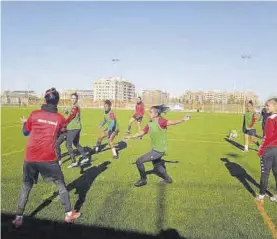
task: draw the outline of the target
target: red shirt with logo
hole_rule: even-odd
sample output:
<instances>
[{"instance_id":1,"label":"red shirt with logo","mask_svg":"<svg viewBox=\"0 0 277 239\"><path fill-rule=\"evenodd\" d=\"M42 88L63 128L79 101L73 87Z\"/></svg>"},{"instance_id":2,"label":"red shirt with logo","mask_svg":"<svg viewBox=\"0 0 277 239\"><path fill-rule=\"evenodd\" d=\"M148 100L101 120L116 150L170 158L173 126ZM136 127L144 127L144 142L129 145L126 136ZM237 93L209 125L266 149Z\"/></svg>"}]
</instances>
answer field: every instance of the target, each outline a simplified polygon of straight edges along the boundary
<instances>
[{"instance_id":1,"label":"red shirt with logo","mask_svg":"<svg viewBox=\"0 0 277 239\"><path fill-rule=\"evenodd\" d=\"M260 148L258 154L261 158L263 156L265 152L268 147L277 147L277 114L273 114L267 118L265 126L265 134L263 143Z\"/></svg>"},{"instance_id":2,"label":"red shirt with logo","mask_svg":"<svg viewBox=\"0 0 277 239\"><path fill-rule=\"evenodd\" d=\"M25 152L25 160L33 162L47 162L56 160L55 145L58 133L63 130L66 124L66 120L61 114L57 113L53 113L42 110L36 110L31 113L25 124L23 129L25 134L25 132L29 133L29 136Z\"/></svg>"}]
</instances>

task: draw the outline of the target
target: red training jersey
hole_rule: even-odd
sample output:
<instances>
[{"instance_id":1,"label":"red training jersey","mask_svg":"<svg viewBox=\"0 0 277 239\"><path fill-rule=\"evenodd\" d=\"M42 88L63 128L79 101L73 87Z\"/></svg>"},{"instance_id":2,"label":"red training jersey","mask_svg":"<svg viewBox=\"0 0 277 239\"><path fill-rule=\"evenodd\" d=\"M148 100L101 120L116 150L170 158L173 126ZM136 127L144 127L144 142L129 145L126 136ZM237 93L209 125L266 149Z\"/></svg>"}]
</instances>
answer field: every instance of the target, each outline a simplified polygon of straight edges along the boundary
<instances>
[{"instance_id":1,"label":"red training jersey","mask_svg":"<svg viewBox=\"0 0 277 239\"><path fill-rule=\"evenodd\" d=\"M29 132L29 136L25 152L25 160L33 162L47 162L56 160L55 144L59 131L63 129L66 123L65 118L61 114L57 113L52 113L42 110L36 110L31 113L24 126L24 131Z\"/></svg>"},{"instance_id":2,"label":"red training jersey","mask_svg":"<svg viewBox=\"0 0 277 239\"><path fill-rule=\"evenodd\" d=\"M75 105L74 107L73 105L71 112L69 116L66 120L66 125L68 125L76 116L80 111L80 108L79 107Z\"/></svg>"},{"instance_id":3,"label":"red training jersey","mask_svg":"<svg viewBox=\"0 0 277 239\"><path fill-rule=\"evenodd\" d=\"M258 154L261 158L263 156L267 147L277 147L277 114L273 114L267 118L265 128L265 134L263 143L260 148Z\"/></svg>"},{"instance_id":4,"label":"red training jersey","mask_svg":"<svg viewBox=\"0 0 277 239\"><path fill-rule=\"evenodd\" d=\"M167 124L168 120L164 118L160 117L158 121L159 122L159 126L163 129L166 129L167 128ZM143 128L144 133L148 133L149 131L149 125L147 124L144 128L144 130Z\"/></svg>"},{"instance_id":5,"label":"red training jersey","mask_svg":"<svg viewBox=\"0 0 277 239\"><path fill-rule=\"evenodd\" d=\"M144 115L144 110L145 112L144 105L143 103L138 103L140 104L136 104L136 109L135 116L138 117L143 117Z\"/></svg>"}]
</instances>

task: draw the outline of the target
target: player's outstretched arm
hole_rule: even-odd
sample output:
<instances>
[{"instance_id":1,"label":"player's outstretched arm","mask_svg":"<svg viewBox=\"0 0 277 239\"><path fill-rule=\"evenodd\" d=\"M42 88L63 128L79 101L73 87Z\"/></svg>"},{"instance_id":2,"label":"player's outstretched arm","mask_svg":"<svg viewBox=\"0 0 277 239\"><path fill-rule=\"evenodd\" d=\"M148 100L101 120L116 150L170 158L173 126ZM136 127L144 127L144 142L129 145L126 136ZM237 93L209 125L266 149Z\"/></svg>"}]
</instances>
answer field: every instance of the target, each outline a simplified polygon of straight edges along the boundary
<instances>
[{"instance_id":1,"label":"player's outstretched arm","mask_svg":"<svg viewBox=\"0 0 277 239\"><path fill-rule=\"evenodd\" d=\"M104 126L107 122L107 120L105 119L100 123L99 127L100 129L104 127Z\"/></svg>"},{"instance_id":2,"label":"player's outstretched arm","mask_svg":"<svg viewBox=\"0 0 277 239\"><path fill-rule=\"evenodd\" d=\"M179 124L184 122L190 120L191 117L187 115L187 117L186 115L183 119L179 120L168 120L167 122L167 126L170 126Z\"/></svg>"},{"instance_id":3,"label":"player's outstretched arm","mask_svg":"<svg viewBox=\"0 0 277 239\"><path fill-rule=\"evenodd\" d=\"M132 139L142 137L146 134L148 134L144 131L142 131L140 132L135 134L131 136L125 136L124 139Z\"/></svg>"}]
</instances>

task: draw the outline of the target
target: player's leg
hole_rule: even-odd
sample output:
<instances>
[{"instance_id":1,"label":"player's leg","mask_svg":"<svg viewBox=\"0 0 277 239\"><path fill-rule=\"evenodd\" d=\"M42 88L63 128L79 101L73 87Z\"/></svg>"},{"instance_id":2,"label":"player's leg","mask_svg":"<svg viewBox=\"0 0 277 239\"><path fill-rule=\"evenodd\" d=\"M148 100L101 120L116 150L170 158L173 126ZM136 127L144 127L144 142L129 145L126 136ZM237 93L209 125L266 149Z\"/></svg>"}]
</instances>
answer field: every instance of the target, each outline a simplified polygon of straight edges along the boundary
<instances>
[{"instance_id":1,"label":"player's leg","mask_svg":"<svg viewBox=\"0 0 277 239\"><path fill-rule=\"evenodd\" d=\"M267 189L268 184L268 180L270 172L271 169L273 164L274 156L271 149L267 149L264 155L261 160L261 171L260 188L260 195L256 198L259 200L263 200L265 194Z\"/></svg>"},{"instance_id":2,"label":"player's leg","mask_svg":"<svg viewBox=\"0 0 277 239\"><path fill-rule=\"evenodd\" d=\"M57 160L61 166L62 161L61 160L61 145L66 139L66 133L61 133L63 134L60 134L56 141L55 147L57 158Z\"/></svg>"},{"instance_id":3,"label":"player's leg","mask_svg":"<svg viewBox=\"0 0 277 239\"><path fill-rule=\"evenodd\" d=\"M249 140L249 136L246 132L244 135L244 143L245 147L244 145L244 151L248 151Z\"/></svg>"},{"instance_id":4,"label":"player's leg","mask_svg":"<svg viewBox=\"0 0 277 239\"><path fill-rule=\"evenodd\" d=\"M81 164L87 163L89 160L89 159L86 154L84 148L80 145L79 140L80 142L80 134L81 130L75 130L76 132L76 134L73 141L73 145L76 147L80 154L81 154L82 158Z\"/></svg>"},{"instance_id":5,"label":"player's leg","mask_svg":"<svg viewBox=\"0 0 277 239\"><path fill-rule=\"evenodd\" d=\"M141 117L136 120L137 122L137 126L138 132L141 132L142 128L141 127L142 117ZM142 137L139 137L139 139L142 139Z\"/></svg>"},{"instance_id":6,"label":"player's leg","mask_svg":"<svg viewBox=\"0 0 277 239\"><path fill-rule=\"evenodd\" d=\"M23 186L21 190L20 197L18 202L18 206L16 218L14 219L12 223L13 223L15 227L20 227L23 223L23 216L26 205L27 204L29 195L34 183L37 183L38 177L39 172L38 171L36 168L34 163L30 163L25 161L23 167Z\"/></svg>"},{"instance_id":7,"label":"player's leg","mask_svg":"<svg viewBox=\"0 0 277 239\"><path fill-rule=\"evenodd\" d=\"M117 130L113 132L109 135L109 144L111 148L113 154L113 158L116 159L118 159L118 155L114 144L113 141L115 137L118 133L118 130Z\"/></svg>"},{"instance_id":8,"label":"player's leg","mask_svg":"<svg viewBox=\"0 0 277 239\"><path fill-rule=\"evenodd\" d=\"M251 134L250 138L251 136L251 141L259 147L260 145L256 136L257 136L256 131L257 130L253 129L251 130Z\"/></svg>"},{"instance_id":9,"label":"player's leg","mask_svg":"<svg viewBox=\"0 0 277 239\"><path fill-rule=\"evenodd\" d=\"M138 120L137 122L137 126L138 132L141 132L142 128L141 130L141 120Z\"/></svg>"},{"instance_id":10,"label":"player's leg","mask_svg":"<svg viewBox=\"0 0 277 239\"><path fill-rule=\"evenodd\" d=\"M132 125L135 120L135 119L133 116L129 121L128 127L127 134L130 134Z\"/></svg>"},{"instance_id":11,"label":"player's leg","mask_svg":"<svg viewBox=\"0 0 277 239\"><path fill-rule=\"evenodd\" d=\"M78 162L76 160L72 145L73 145L74 137L75 139L76 131L74 130L68 130L67 132L66 147L68 151L71 158L72 162L68 167L69 168L76 167L78 166Z\"/></svg>"},{"instance_id":12,"label":"player's leg","mask_svg":"<svg viewBox=\"0 0 277 239\"><path fill-rule=\"evenodd\" d=\"M275 179L276 191L274 196L270 198L271 200L277 202L277 148L273 148L275 149L272 149L274 154L273 164L272 168L273 174Z\"/></svg>"},{"instance_id":13,"label":"player's leg","mask_svg":"<svg viewBox=\"0 0 277 239\"><path fill-rule=\"evenodd\" d=\"M103 139L107 137L108 137L108 133L109 132L105 131L97 138L97 140L95 148L95 152L97 153L101 150L100 147Z\"/></svg>"},{"instance_id":14,"label":"player's leg","mask_svg":"<svg viewBox=\"0 0 277 239\"><path fill-rule=\"evenodd\" d=\"M144 163L147 162L153 161L162 157L165 154L157 152L152 150L150 152L143 155L137 159L136 163L141 179L134 185L138 187L143 186L147 184L147 179L145 170Z\"/></svg>"},{"instance_id":15,"label":"player's leg","mask_svg":"<svg viewBox=\"0 0 277 239\"><path fill-rule=\"evenodd\" d=\"M61 203L64 207L65 211L65 221L69 223L73 222L76 219L80 216L80 213L73 211L71 205L68 191L64 180L64 176L57 162L43 162L41 163L37 163L39 168L39 171L45 182L50 183L48 182L53 182L56 186L59 193Z\"/></svg>"},{"instance_id":16,"label":"player's leg","mask_svg":"<svg viewBox=\"0 0 277 239\"><path fill-rule=\"evenodd\" d=\"M167 173L165 165L165 162L160 159L162 158L158 159L152 162L154 167L154 170L158 176L164 179L161 183L168 184L172 183L172 179L171 178Z\"/></svg>"}]
</instances>

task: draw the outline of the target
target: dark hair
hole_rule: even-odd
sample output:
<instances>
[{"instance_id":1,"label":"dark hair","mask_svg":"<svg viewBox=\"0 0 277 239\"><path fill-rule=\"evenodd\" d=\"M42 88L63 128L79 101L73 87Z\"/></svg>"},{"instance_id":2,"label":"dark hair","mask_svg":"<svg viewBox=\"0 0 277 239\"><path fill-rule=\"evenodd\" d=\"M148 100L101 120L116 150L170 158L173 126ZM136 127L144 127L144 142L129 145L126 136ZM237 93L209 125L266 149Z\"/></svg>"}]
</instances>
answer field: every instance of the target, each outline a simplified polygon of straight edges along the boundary
<instances>
[{"instance_id":1,"label":"dark hair","mask_svg":"<svg viewBox=\"0 0 277 239\"><path fill-rule=\"evenodd\" d=\"M143 99L141 97L136 97L141 100Z\"/></svg>"},{"instance_id":2,"label":"dark hair","mask_svg":"<svg viewBox=\"0 0 277 239\"><path fill-rule=\"evenodd\" d=\"M272 102L277 103L277 97L276 99L275 97L268 100L269 101L274 101Z\"/></svg>"},{"instance_id":3,"label":"dark hair","mask_svg":"<svg viewBox=\"0 0 277 239\"><path fill-rule=\"evenodd\" d=\"M105 100L104 104L107 104L110 108L112 104L110 100Z\"/></svg>"},{"instance_id":4,"label":"dark hair","mask_svg":"<svg viewBox=\"0 0 277 239\"><path fill-rule=\"evenodd\" d=\"M253 101L251 100L247 103L251 104L252 107L253 105Z\"/></svg>"},{"instance_id":5,"label":"dark hair","mask_svg":"<svg viewBox=\"0 0 277 239\"><path fill-rule=\"evenodd\" d=\"M47 104L57 105L59 101L59 92L53 87L50 89L46 90L44 97L46 101Z\"/></svg>"},{"instance_id":6,"label":"dark hair","mask_svg":"<svg viewBox=\"0 0 277 239\"><path fill-rule=\"evenodd\" d=\"M162 104L163 105L152 106L151 108L156 110L158 115L161 115L163 113L167 113L170 109L170 107L168 107Z\"/></svg>"},{"instance_id":7,"label":"dark hair","mask_svg":"<svg viewBox=\"0 0 277 239\"><path fill-rule=\"evenodd\" d=\"M74 96L77 98L78 101L78 94L77 93L73 93L72 92L71 97Z\"/></svg>"}]
</instances>

